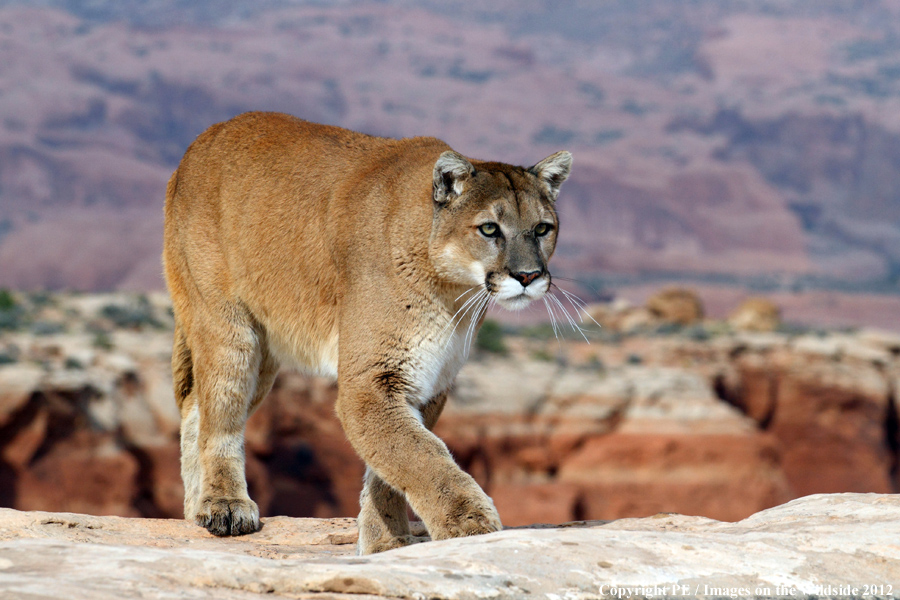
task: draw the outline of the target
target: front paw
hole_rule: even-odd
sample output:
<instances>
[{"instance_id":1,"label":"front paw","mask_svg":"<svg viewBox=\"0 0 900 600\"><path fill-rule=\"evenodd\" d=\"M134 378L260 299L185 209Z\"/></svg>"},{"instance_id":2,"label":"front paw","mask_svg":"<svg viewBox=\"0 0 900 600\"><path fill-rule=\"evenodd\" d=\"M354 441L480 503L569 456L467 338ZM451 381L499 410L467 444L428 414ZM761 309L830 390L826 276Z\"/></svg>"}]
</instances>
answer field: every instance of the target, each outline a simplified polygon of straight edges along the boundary
<instances>
[{"instance_id":1,"label":"front paw","mask_svg":"<svg viewBox=\"0 0 900 600\"><path fill-rule=\"evenodd\" d=\"M479 489L477 494L457 496L451 503L448 513L437 528L430 527L431 538L436 540L484 534L499 531L503 529L500 519L491 499Z\"/></svg>"},{"instance_id":2,"label":"front paw","mask_svg":"<svg viewBox=\"0 0 900 600\"><path fill-rule=\"evenodd\" d=\"M197 524L205 528L215 536L228 536L241 535L255 532L260 529L259 512L257 504L248 498L218 497L220 498L206 497L201 500L199 508L194 519Z\"/></svg>"}]
</instances>

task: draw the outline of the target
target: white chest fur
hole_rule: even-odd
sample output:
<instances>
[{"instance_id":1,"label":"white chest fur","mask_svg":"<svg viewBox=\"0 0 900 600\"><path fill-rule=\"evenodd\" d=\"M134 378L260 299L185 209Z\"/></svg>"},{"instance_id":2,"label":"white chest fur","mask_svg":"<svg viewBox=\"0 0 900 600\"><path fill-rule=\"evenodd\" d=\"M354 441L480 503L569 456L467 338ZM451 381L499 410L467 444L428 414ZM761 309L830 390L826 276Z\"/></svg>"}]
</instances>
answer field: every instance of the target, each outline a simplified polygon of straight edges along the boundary
<instances>
[{"instance_id":1,"label":"white chest fur","mask_svg":"<svg viewBox=\"0 0 900 600\"><path fill-rule=\"evenodd\" d=\"M425 404L436 395L448 389L467 358L467 351L465 331L455 331L441 339L427 338L420 343L412 360L410 376L416 391L414 398L410 398L410 403L417 409Z\"/></svg>"}]
</instances>

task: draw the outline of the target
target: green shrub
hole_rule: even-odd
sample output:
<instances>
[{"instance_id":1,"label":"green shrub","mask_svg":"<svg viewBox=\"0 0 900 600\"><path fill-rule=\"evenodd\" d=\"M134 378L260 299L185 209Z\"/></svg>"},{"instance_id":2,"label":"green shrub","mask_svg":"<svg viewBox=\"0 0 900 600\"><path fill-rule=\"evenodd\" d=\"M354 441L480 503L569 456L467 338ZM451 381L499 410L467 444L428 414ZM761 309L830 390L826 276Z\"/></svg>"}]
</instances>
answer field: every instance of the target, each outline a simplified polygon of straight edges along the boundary
<instances>
[{"instance_id":1,"label":"green shrub","mask_svg":"<svg viewBox=\"0 0 900 600\"><path fill-rule=\"evenodd\" d=\"M13 295L9 290L4 288L0 288L0 311L8 311L13 309L18 305Z\"/></svg>"},{"instance_id":2,"label":"green shrub","mask_svg":"<svg viewBox=\"0 0 900 600\"><path fill-rule=\"evenodd\" d=\"M17 330L22 328L27 323L25 307L18 303L14 295L8 289L0 289L0 330Z\"/></svg>"},{"instance_id":3,"label":"green shrub","mask_svg":"<svg viewBox=\"0 0 900 600\"><path fill-rule=\"evenodd\" d=\"M156 328L164 327L156 317L154 313L153 308L146 296L140 295L135 302L127 305L117 304L110 304L103 307L99 314L113 323L116 327L120 328L139 329L145 326Z\"/></svg>"},{"instance_id":4,"label":"green shrub","mask_svg":"<svg viewBox=\"0 0 900 600\"><path fill-rule=\"evenodd\" d=\"M32 323L30 328L33 334L41 336L46 335L53 335L61 333L65 331L65 324L53 321L38 321L33 323Z\"/></svg>"},{"instance_id":5,"label":"green shrub","mask_svg":"<svg viewBox=\"0 0 900 600\"><path fill-rule=\"evenodd\" d=\"M497 354L507 354L508 350L503 340L503 331L501 325L495 321L486 319L483 323L476 339L476 347L480 350Z\"/></svg>"},{"instance_id":6,"label":"green shrub","mask_svg":"<svg viewBox=\"0 0 900 600\"><path fill-rule=\"evenodd\" d=\"M535 360L547 362L554 362L556 357L545 349L538 349L531 353L531 357Z\"/></svg>"},{"instance_id":7,"label":"green shrub","mask_svg":"<svg viewBox=\"0 0 900 600\"><path fill-rule=\"evenodd\" d=\"M549 323L542 323L537 325L522 328L518 333L521 335L528 338L540 340L547 340L554 339L558 337L551 324Z\"/></svg>"},{"instance_id":8,"label":"green shrub","mask_svg":"<svg viewBox=\"0 0 900 600\"><path fill-rule=\"evenodd\" d=\"M109 335L105 332L101 331L97 331L95 334L92 345L96 348L104 350L109 350L113 348L113 344L111 339Z\"/></svg>"},{"instance_id":9,"label":"green shrub","mask_svg":"<svg viewBox=\"0 0 900 600\"><path fill-rule=\"evenodd\" d=\"M68 357L65 359L64 368L67 369L72 369L79 370L84 368L84 365L77 359L72 357Z\"/></svg>"},{"instance_id":10,"label":"green shrub","mask_svg":"<svg viewBox=\"0 0 900 600\"><path fill-rule=\"evenodd\" d=\"M49 306L55 306L58 302L57 297L52 293L45 291L36 291L38 292L33 292L28 295L28 299L33 306L39 308Z\"/></svg>"}]
</instances>

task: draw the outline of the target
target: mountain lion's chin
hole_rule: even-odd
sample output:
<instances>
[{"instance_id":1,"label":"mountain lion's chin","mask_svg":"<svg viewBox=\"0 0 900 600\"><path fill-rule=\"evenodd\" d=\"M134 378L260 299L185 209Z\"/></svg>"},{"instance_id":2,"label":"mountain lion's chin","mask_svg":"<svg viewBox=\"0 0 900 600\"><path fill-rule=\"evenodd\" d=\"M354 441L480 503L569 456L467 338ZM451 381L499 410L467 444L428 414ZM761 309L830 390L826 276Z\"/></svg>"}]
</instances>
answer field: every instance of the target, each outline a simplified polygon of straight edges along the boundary
<instances>
[{"instance_id":1,"label":"mountain lion's chin","mask_svg":"<svg viewBox=\"0 0 900 600\"><path fill-rule=\"evenodd\" d=\"M525 293L523 293L518 296L504 299L498 299L497 304L503 308L510 311L517 311L523 309L532 303L537 297L530 296Z\"/></svg>"}]
</instances>

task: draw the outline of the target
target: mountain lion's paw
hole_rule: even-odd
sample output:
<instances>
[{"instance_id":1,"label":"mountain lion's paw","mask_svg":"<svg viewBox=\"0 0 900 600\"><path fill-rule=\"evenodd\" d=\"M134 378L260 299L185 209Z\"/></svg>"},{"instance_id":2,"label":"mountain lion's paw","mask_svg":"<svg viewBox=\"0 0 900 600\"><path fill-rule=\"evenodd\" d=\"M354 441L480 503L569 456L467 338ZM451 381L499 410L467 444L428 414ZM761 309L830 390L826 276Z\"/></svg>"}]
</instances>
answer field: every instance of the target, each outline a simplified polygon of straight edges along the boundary
<instances>
[{"instance_id":1,"label":"mountain lion's paw","mask_svg":"<svg viewBox=\"0 0 900 600\"><path fill-rule=\"evenodd\" d=\"M241 535L255 532L260 529L259 512L257 504L248 498L231 498L227 497L217 498L206 497L201 501L200 506L195 518L195 522L217 536L228 536Z\"/></svg>"},{"instance_id":2,"label":"mountain lion's paw","mask_svg":"<svg viewBox=\"0 0 900 600\"><path fill-rule=\"evenodd\" d=\"M503 529L499 516L490 498L482 493L477 496L466 496L460 497L455 501L442 526L439 531L431 531L433 540L484 534L499 531Z\"/></svg>"},{"instance_id":3,"label":"mountain lion's paw","mask_svg":"<svg viewBox=\"0 0 900 600\"><path fill-rule=\"evenodd\" d=\"M401 536L381 538L377 540L365 540L361 538L359 542L358 551L359 555L364 555L378 553L393 549L399 548L414 544L430 541L429 537L406 535Z\"/></svg>"}]
</instances>

